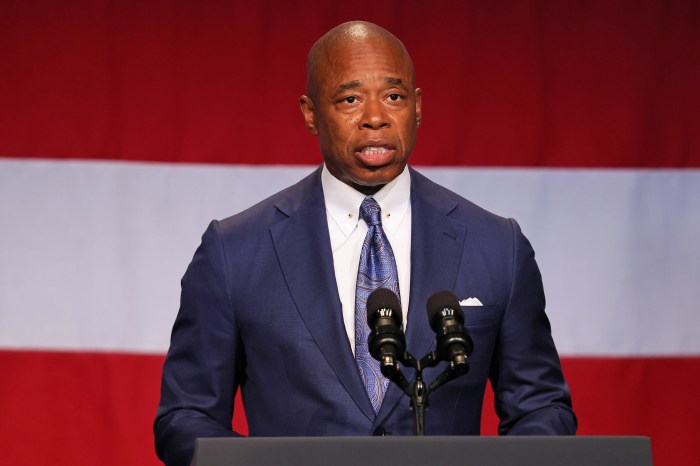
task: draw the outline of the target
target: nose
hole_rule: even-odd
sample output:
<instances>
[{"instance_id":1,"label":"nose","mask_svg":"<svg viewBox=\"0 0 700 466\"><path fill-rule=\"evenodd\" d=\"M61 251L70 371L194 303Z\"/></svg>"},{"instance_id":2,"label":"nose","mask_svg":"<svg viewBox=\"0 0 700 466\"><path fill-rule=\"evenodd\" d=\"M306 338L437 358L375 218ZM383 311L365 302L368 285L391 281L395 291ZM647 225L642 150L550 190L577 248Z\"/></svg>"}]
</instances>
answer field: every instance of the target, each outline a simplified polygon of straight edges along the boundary
<instances>
[{"instance_id":1,"label":"nose","mask_svg":"<svg viewBox=\"0 0 700 466\"><path fill-rule=\"evenodd\" d=\"M369 99L364 105L361 123L362 128L378 130L389 125L389 122L382 103L373 99Z\"/></svg>"}]
</instances>

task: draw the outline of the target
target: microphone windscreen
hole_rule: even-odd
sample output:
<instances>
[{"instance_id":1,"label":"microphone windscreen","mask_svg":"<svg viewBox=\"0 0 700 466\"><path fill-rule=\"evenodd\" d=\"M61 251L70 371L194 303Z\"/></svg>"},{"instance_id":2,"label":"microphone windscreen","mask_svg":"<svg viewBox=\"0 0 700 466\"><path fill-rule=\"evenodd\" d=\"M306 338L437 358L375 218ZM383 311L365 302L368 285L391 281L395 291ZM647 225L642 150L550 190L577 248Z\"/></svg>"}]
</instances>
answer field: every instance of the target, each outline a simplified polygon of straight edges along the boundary
<instances>
[{"instance_id":1,"label":"microphone windscreen","mask_svg":"<svg viewBox=\"0 0 700 466\"><path fill-rule=\"evenodd\" d=\"M464 317L462 309L458 299L451 291L441 291L432 295L429 299L427 303L428 318L432 329L437 332L440 320L445 316L443 312L446 309L451 309L454 313L450 316L453 317L458 321L461 326L464 322Z\"/></svg>"},{"instance_id":2,"label":"microphone windscreen","mask_svg":"<svg viewBox=\"0 0 700 466\"><path fill-rule=\"evenodd\" d=\"M391 316L392 316L400 326L403 320L400 302L396 294L392 291L386 288L379 288L370 294L367 300L367 317L368 325L372 328L374 322L379 315L379 311L382 309L390 309L393 311Z\"/></svg>"}]
</instances>

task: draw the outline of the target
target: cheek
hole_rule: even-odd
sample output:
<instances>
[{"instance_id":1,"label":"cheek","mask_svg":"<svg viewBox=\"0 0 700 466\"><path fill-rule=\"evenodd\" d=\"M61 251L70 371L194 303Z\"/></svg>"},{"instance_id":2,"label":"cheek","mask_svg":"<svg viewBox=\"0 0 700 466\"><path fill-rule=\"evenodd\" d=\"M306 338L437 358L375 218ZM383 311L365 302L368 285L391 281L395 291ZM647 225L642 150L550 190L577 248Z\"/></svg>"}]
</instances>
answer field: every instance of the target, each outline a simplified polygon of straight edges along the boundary
<instances>
[{"instance_id":1,"label":"cheek","mask_svg":"<svg viewBox=\"0 0 700 466\"><path fill-rule=\"evenodd\" d=\"M401 138L405 143L410 144L415 140L415 137L417 128L415 124L409 123L403 124L403 129L401 133Z\"/></svg>"},{"instance_id":2,"label":"cheek","mask_svg":"<svg viewBox=\"0 0 700 466\"><path fill-rule=\"evenodd\" d=\"M348 144L352 137L352 129L356 121L358 121L358 117L354 116L347 116L346 118L338 119L334 124L329 127L329 143L338 148L344 148Z\"/></svg>"}]
</instances>

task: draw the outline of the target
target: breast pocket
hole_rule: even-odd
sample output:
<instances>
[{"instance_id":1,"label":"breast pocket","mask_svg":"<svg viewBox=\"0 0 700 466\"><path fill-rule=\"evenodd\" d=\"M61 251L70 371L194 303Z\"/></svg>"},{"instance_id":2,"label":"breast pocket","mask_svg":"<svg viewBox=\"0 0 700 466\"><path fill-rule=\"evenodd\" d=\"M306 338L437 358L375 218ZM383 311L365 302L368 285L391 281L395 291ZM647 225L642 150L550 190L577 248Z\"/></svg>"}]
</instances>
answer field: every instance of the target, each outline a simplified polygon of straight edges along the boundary
<instances>
[{"instance_id":1,"label":"breast pocket","mask_svg":"<svg viewBox=\"0 0 700 466\"><path fill-rule=\"evenodd\" d=\"M464 325L468 328L474 328L495 325L499 319L499 308L495 305L487 305L483 306L461 306L464 313Z\"/></svg>"}]
</instances>

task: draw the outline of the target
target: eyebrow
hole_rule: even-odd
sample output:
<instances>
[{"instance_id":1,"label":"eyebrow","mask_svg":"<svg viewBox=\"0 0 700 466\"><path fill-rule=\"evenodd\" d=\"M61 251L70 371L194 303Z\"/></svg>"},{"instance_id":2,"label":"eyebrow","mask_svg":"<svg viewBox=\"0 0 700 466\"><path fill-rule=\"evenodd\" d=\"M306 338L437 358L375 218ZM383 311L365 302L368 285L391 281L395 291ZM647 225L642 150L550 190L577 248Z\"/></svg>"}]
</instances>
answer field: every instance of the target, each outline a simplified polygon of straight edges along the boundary
<instances>
[{"instance_id":1,"label":"eyebrow","mask_svg":"<svg viewBox=\"0 0 700 466\"><path fill-rule=\"evenodd\" d=\"M386 82L393 85L400 86L404 86L403 80L399 78L395 78L388 77L384 78L385 81Z\"/></svg>"},{"instance_id":2,"label":"eyebrow","mask_svg":"<svg viewBox=\"0 0 700 466\"><path fill-rule=\"evenodd\" d=\"M355 81L349 81L351 82L341 84L337 90L342 91L355 88L360 86L362 81L358 80L353 80Z\"/></svg>"},{"instance_id":3,"label":"eyebrow","mask_svg":"<svg viewBox=\"0 0 700 466\"><path fill-rule=\"evenodd\" d=\"M341 84L338 88L337 93L347 90L356 88L361 86L362 82L359 80L354 80L349 82ZM388 84L394 85L396 86L405 87L402 79L390 77L386 77L382 79Z\"/></svg>"}]
</instances>

